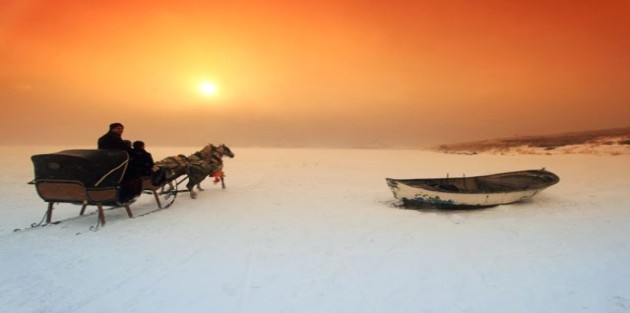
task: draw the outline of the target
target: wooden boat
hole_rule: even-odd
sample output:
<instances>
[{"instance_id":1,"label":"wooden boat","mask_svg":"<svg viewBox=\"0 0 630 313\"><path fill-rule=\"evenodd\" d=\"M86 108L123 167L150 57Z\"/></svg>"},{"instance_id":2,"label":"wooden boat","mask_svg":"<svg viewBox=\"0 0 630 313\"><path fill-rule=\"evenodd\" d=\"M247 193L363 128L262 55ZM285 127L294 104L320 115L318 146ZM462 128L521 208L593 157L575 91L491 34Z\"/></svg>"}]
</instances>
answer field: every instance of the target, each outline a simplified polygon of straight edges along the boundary
<instances>
[{"instance_id":1,"label":"wooden boat","mask_svg":"<svg viewBox=\"0 0 630 313\"><path fill-rule=\"evenodd\" d=\"M401 200L406 204L413 203L446 206L471 206L476 207L493 206L521 201L532 197L541 191L559 182L559 177L550 171L542 170L527 170L494 174L482 176L415 179L398 179L386 178L387 183L395 198Z\"/></svg>"}]
</instances>

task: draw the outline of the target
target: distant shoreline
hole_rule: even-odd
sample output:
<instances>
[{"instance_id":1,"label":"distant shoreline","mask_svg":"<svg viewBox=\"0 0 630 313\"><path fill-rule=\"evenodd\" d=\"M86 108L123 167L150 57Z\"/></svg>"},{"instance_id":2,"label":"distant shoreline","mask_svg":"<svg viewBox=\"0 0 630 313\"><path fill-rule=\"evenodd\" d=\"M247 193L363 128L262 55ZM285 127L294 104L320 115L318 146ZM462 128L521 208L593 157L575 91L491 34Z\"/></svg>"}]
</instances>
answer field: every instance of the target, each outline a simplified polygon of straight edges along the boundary
<instances>
[{"instance_id":1,"label":"distant shoreline","mask_svg":"<svg viewBox=\"0 0 630 313\"><path fill-rule=\"evenodd\" d=\"M565 154L576 153L620 155L625 154L630 154L630 127L609 129L536 136L523 136L508 138L504 138L449 144L443 144L431 149L438 152L460 154L472 154L483 153L506 154L514 153L525 154Z\"/></svg>"}]
</instances>

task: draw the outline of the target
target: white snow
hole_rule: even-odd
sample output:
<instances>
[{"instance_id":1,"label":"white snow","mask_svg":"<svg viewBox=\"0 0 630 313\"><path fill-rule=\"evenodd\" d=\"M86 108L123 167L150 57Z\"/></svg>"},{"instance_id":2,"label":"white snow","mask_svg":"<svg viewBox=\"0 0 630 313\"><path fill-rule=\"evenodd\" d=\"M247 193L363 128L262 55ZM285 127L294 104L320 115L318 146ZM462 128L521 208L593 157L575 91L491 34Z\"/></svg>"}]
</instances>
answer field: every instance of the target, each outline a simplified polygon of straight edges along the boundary
<instances>
[{"instance_id":1,"label":"white snow","mask_svg":"<svg viewBox=\"0 0 630 313\"><path fill-rule=\"evenodd\" d=\"M225 160L227 190L222 190L207 179L196 200L181 193L171 208L131 220L121 208L106 211L107 225L95 233L88 230L97 221L95 214L77 218L79 206L59 203L52 219L64 220L61 224L13 232L40 220L47 206L28 182L34 177L30 155L77 147L0 147L4 169L0 174L0 307L2 312L316 312L512 312L630 312L630 192L630 154L493 154L459 155L416 150L357 150L232 148L237 157ZM402 178L477 175L543 167L559 175L562 180L527 202L476 210L401 209L393 206L394 198L385 183L384 177ZM131 208L136 215L158 208L151 195L143 195ZM197 148L150 148L156 159L178 154L192 154Z\"/></svg>"}]
</instances>

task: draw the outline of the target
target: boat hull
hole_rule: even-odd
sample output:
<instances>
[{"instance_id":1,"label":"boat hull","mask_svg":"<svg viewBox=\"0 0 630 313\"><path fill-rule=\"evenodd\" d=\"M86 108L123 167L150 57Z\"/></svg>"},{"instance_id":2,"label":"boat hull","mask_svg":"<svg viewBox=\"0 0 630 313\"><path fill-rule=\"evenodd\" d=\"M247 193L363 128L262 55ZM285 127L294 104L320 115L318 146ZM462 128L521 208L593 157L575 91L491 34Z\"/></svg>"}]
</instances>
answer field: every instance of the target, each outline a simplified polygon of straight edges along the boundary
<instances>
[{"instance_id":1,"label":"boat hull","mask_svg":"<svg viewBox=\"0 0 630 313\"><path fill-rule=\"evenodd\" d=\"M455 178L409 179L398 179L386 178L387 183L395 198L407 203L413 203L446 206L465 206L482 207L513 203L529 199L545 189L559 181L558 176L545 170L527 170L482 176Z\"/></svg>"}]
</instances>

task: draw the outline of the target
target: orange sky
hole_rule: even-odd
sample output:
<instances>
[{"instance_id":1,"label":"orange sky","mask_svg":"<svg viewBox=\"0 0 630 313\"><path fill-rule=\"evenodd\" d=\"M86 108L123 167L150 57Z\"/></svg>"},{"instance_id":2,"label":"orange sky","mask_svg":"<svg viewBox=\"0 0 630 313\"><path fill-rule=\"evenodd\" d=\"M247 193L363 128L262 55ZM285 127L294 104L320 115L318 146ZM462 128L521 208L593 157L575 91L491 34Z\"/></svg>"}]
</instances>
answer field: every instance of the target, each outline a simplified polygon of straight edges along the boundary
<instances>
[{"instance_id":1,"label":"orange sky","mask_svg":"<svg viewBox=\"0 0 630 313\"><path fill-rule=\"evenodd\" d=\"M483 0L407 1L395 0L251 1L5 0L0 3L0 100L3 106L0 143L93 145L111 122L122 122L126 127L124 138L144 140L148 145L200 145L210 142L237 145L328 145L341 146L374 145L425 145L504 137L630 126L630 0L541 0L523 1ZM201 94L196 86L204 80L216 83L220 91L211 97Z\"/></svg>"}]
</instances>

